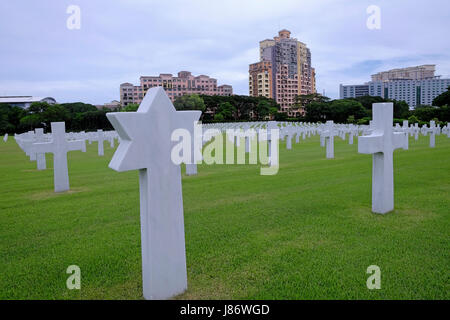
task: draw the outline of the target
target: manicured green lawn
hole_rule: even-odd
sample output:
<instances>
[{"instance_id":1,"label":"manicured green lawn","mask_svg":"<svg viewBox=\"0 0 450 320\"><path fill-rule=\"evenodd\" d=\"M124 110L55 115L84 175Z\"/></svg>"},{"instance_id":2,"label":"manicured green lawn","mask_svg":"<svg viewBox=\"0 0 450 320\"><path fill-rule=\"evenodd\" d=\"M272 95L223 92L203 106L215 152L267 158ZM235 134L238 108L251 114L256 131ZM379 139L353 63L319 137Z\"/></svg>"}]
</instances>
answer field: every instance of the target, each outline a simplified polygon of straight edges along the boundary
<instances>
[{"instance_id":1,"label":"manicured green lawn","mask_svg":"<svg viewBox=\"0 0 450 320\"><path fill-rule=\"evenodd\" d=\"M280 145L280 170L276 176L261 176L258 165L200 165L198 176L183 177L188 283L188 291L178 298L186 299L449 299L450 165L450 139L443 135L436 137L436 148L430 150L427 137L420 137L419 142L411 138L409 151L397 150L394 155L395 211L384 216L371 213L371 156L357 153L357 139L352 146L336 137L334 159L325 159L325 149L320 146L318 136L293 145L293 150L285 150L284 143ZM140 241L138 172L117 173L107 167L114 151L105 144L105 157L98 157L95 143L88 145L87 153L69 152L70 193L53 194L53 170L37 171L35 162L30 162L11 136L6 144L0 139L0 299L142 299ZM73 264L80 266L82 277L81 290L67 290L66 285L66 268ZM366 268L374 264L381 268L381 290L368 290L366 286ZM52 168L52 158L47 154L47 167Z\"/></svg>"}]
</instances>

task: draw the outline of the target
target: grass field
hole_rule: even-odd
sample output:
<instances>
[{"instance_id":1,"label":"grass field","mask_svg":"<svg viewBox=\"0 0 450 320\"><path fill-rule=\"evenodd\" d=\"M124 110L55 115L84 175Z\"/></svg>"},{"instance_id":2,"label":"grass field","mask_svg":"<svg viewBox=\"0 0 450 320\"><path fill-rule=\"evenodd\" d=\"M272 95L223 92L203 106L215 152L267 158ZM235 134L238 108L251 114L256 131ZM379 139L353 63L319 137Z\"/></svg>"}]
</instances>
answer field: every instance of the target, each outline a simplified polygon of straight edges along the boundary
<instances>
[{"instance_id":1,"label":"grass field","mask_svg":"<svg viewBox=\"0 0 450 320\"><path fill-rule=\"evenodd\" d=\"M385 215L371 214L371 156L357 153L357 139L353 145L335 138L335 159L327 159L317 136L294 145L292 150L286 150L284 144L280 145L280 170L276 176L261 176L257 165L199 165L197 176L182 176L186 239L188 290L179 299L449 299L450 163L450 139L443 135L436 137L436 149L428 148L428 138L410 139L410 149L394 151L395 211ZM0 139L0 299L142 299L138 172L117 173L107 167L114 151L105 142L105 157L97 156L97 144L88 145L87 153L69 152L70 192L59 194L53 193L53 170L36 171L36 162L30 162L11 136L6 144ZM81 290L67 290L66 285L66 268L73 264L81 266ZM366 286L366 268L373 263L381 268L381 290L368 290ZM47 167L52 169L52 158L47 154Z\"/></svg>"}]
</instances>

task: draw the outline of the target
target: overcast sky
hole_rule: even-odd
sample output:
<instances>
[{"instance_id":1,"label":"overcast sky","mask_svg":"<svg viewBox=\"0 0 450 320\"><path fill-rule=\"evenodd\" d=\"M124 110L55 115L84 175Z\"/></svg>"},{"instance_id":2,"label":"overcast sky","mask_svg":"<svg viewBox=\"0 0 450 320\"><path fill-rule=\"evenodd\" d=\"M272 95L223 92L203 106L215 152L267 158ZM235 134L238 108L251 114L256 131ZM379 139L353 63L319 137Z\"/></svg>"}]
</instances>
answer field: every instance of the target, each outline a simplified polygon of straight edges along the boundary
<instances>
[{"instance_id":1,"label":"overcast sky","mask_svg":"<svg viewBox=\"0 0 450 320\"><path fill-rule=\"evenodd\" d=\"M138 84L140 75L156 75L187 70L195 75L204 74L217 78L219 84L231 84L236 94L248 94L248 65L259 60L259 41L276 35L279 30L285 28L291 31L291 36L307 44L312 54L312 63L316 70L317 91L338 99L339 83L354 84L369 81L371 74L392 68L412 66L422 64L436 64L439 76L450 77L450 18L450 0L274 0L270 1L258 0L83 0L0 1L0 95L23 95L52 96L59 102L82 102L100 104L119 98L119 86L123 81ZM365 11L370 4L381 8L381 30L370 30L365 26L369 15ZM78 5L81 10L81 29L67 29L66 22L70 15L66 12L68 5Z\"/></svg>"}]
</instances>

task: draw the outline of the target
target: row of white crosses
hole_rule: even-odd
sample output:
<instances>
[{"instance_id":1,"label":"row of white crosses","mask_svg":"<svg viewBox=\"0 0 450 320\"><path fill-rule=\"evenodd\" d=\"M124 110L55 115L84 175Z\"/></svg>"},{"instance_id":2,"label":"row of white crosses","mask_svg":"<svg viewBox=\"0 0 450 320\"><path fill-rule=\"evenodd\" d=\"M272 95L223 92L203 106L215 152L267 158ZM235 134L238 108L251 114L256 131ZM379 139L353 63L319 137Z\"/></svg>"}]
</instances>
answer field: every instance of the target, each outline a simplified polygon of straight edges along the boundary
<instances>
[{"instance_id":1,"label":"row of white crosses","mask_svg":"<svg viewBox=\"0 0 450 320\"><path fill-rule=\"evenodd\" d=\"M421 129L421 131L423 135L431 134L430 135L430 141L429 146L432 148L436 147L435 146L435 136L436 134L440 134L440 129L437 128L434 121L430 121L430 124L428 128L425 124Z\"/></svg>"},{"instance_id":2,"label":"row of white crosses","mask_svg":"<svg viewBox=\"0 0 450 320\"><path fill-rule=\"evenodd\" d=\"M72 140L70 141L66 140L65 126L65 122L52 122L51 125L52 137L50 142L41 142L32 144L32 149L34 153L38 154L53 153L54 179L54 192L61 192L70 190L67 159L67 152L71 151L80 150L86 153L85 140Z\"/></svg>"},{"instance_id":3,"label":"row of white crosses","mask_svg":"<svg viewBox=\"0 0 450 320\"><path fill-rule=\"evenodd\" d=\"M441 132L447 135L448 138L450 138L450 123L446 123L448 124L442 128Z\"/></svg>"},{"instance_id":4,"label":"row of white crosses","mask_svg":"<svg viewBox=\"0 0 450 320\"><path fill-rule=\"evenodd\" d=\"M212 140L217 135L221 135L225 134L227 139L233 146L240 147L243 139L245 144L245 152L251 152L252 145L252 141L267 142L268 146L267 154L269 158L268 163L271 163L270 158L272 137L270 134L270 130L279 127L276 121L269 121L267 122L257 122L235 123L225 123L207 124L203 125L202 129L204 133L203 136L203 145ZM215 135L210 132L214 129Z\"/></svg>"},{"instance_id":5,"label":"row of white crosses","mask_svg":"<svg viewBox=\"0 0 450 320\"><path fill-rule=\"evenodd\" d=\"M187 281L181 173L180 166L171 162L171 151L174 143L171 139L172 130L183 128L192 133L195 123L201 115L201 111L176 111L162 87L149 89L137 112L107 113L108 118L116 130L121 142L109 165L113 169L117 171L139 170L141 239L142 245L143 290L145 299L166 299L181 293L187 288ZM370 135L359 137L358 151L362 153L373 154L372 203L372 210L377 213L385 213L393 209L393 166L392 157L394 149L406 146L407 132L394 132L392 125L393 111L392 102L373 105L373 121L366 131ZM346 133L359 134L363 129L351 126L343 127L329 122L325 125L313 124L292 124L268 122L266 123L254 123L248 126L240 124L224 124L204 126L221 128L220 133L231 127L253 128L258 132L264 128L280 128L290 140L295 132L296 137L320 133L328 141L327 156L332 153L334 136L345 137ZM51 152L55 154L55 191L58 184L58 190L68 189L67 161L67 151L83 149L84 140L66 141L65 136L64 123L52 123L52 141L33 144L34 151L42 153ZM97 131L97 136L91 135L93 139L104 140ZM271 140L270 134L265 137L261 135L263 139ZM212 137L201 137L205 141ZM237 144L240 140L233 139Z\"/></svg>"},{"instance_id":6,"label":"row of white crosses","mask_svg":"<svg viewBox=\"0 0 450 320\"><path fill-rule=\"evenodd\" d=\"M70 190L67 160L67 152L71 151L80 150L86 152L85 140L90 138L90 133L81 132L79 133L65 133L65 122L51 122L51 134L44 134L43 128L36 128L35 131L29 131L23 134L15 135L15 139L18 144L25 152L29 156L31 161L37 161L37 169L42 170L46 169L46 162L45 153L52 153L54 156L54 188L55 192L62 192ZM103 140L109 140L112 148L114 145L114 139L117 138L117 133L110 131L104 133L102 130L98 130L96 134L93 138L94 141L98 141L99 155L103 155Z\"/></svg>"},{"instance_id":7,"label":"row of white crosses","mask_svg":"<svg viewBox=\"0 0 450 320\"><path fill-rule=\"evenodd\" d=\"M14 137L18 144L30 159L30 161L37 161L37 170L46 170L46 164L45 153L36 153L33 147L33 143L40 143L45 142L49 139L49 135L45 135L42 128L36 128L34 132L33 131L29 131L25 133L20 135L16 134Z\"/></svg>"},{"instance_id":8,"label":"row of white crosses","mask_svg":"<svg viewBox=\"0 0 450 320\"><path fill-rule=\"evenodd\" d=\"M100 156L104 156L104 142L107 141L110 143L110 147L114 149L114 143L116 138L118 137L116 132L114 131L104 131L100 129L96 131L98 132L92 132L86 133L86 138L90 145L95 140L98 144L98 155Z\"/></svg>"},{"instance_id":9,"label":"row of white crosses","mask_svg":"<svg viewBox=\"0 0 450 320\"><path fill-rule=\"evenodd\" d=\"M121 138L121 142L109 165L113 169L117 171L139 170L140 196L140 206L143 292L146 299L164 299L172 297L185 291L187 287L187 279L182 192L180 166L175 164L171 160L171 151L173 144L171 133L176 129L182 128L191 131L202 112L197 111L176 111L162 87L155 87L148 91L136 112L110 113L106 115ZM379 107L374 107L375 127L373 137L365 137L361 142L361 146L368 145L367 150L361 147L361 151L386 154L386 161L389 162L389 154L392 154L392 125L390 120L388 126L382 123L384 114L379 114ZM392 103L390 108L390 116L392 121ZM389 175L389 170L383 174ZM374 161L374 166L379 164Z\"/></svg>"},{"instance_id":10,"label":"row of white crosses","mask_svg":"<svg viewBox=\"0 0 450 320\"><path fill-rule=\"evenodd\" d=\"M327 146L327 158L334 158L333 142L335 136L339 136L345 141L347 133L349 137L349 144L353 144L353 139L355 135L357 136L364 130L363 126L350 125L344 124L335 124L331 121L326 124L300 123L301 122L252 122L244 124L242 123L232 123L210 124L203 125L204 130L213 128L217 129L223 133L228 129L241 129L241 133L235 131L233 136L228 136L229 141L235 143L239 148L241 136L245 136L246 141L246 152L249 152L250 146L250 137L245 132L245 130L250 128L254 129L259 141L261 141L260 137L265 138L260 133L261 130L266 128L273 123L280 129L280 138L286 141L286 147L288 150L292 149L292 143L295 136L295 143L299 143L301 136L303 140L314 135L319 134L321 138L321 146Z\"/></svg>"}]
</instances>

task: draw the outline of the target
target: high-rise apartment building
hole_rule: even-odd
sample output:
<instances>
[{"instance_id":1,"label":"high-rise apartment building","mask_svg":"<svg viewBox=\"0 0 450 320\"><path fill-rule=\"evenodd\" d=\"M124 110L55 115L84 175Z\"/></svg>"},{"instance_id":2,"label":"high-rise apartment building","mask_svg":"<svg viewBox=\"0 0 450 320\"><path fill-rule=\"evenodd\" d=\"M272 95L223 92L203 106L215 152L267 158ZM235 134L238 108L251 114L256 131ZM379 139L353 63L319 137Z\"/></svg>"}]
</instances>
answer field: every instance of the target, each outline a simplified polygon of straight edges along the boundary
<instances>
[{"instance_id":1,"label":"high-rise apartment building","mask_svg":"<svg viewBox=\"0 0 450 320\"><path fill-rule=\"evenodd\" d=\"M249 91L250 96L264 96L268 98L273 98L272 75L271 61L263 61L252 64L250 64L249 69L250 74Z\"/></svg>"},{"instance_id":2,"label":"high-rise apartment building","mask_svg":"<svg viewBox=\"0 0 450 320\"><path fill-rule=\"evenodd\" d=\"M418 105L431 105L434 98L446 91L450 84L450 79L441 79L440 76L435 76L435 65L423 65L423 66L395 69L371 75L373 80L361 85L340 85L340 99L359 97L368 95L373 96L379 96L386 99L405 101L412 110Z\"/></svg>"},{"instance_id":3,"label":"high-rise apartment building","mask_svg":"<svg viewBox=\"0 0 450 320\"><path fill-rule=\"evenodd\" d=\"M122 83L120 86L120 100L121 106L125 106L131 103L140 103L148 89L153 87L160 86L164 88L169 97L172 102L178 97L187 94L194 94L214 95L229 96L233 94L232 86L228 85L223 85L217 86L217 80L206 75L192 76L191 72L181 70L176 78L171 74L161 74L158 76L140 76L140 85L136 86L130 83Z\"/></svg>"},{"instance_id":4,"label":"high-rise apartment building","mask_svg":"<svg viewBox=\"0 0 450 320\"><path fill-rule=\"evenodd\" d=\"M250 64L249 69L249 94L252 96L264 96L274 99L280 106L282 112L286 112L290 116L298 116L303 110L293 108L296 96L302 94L310 94L316 92L315 83L315 70L311 66L311 53L305 44L290 36L290 31L284 29L280 31L276 37L260 41L260 62Z\"/></svg>"}]
</instances>

